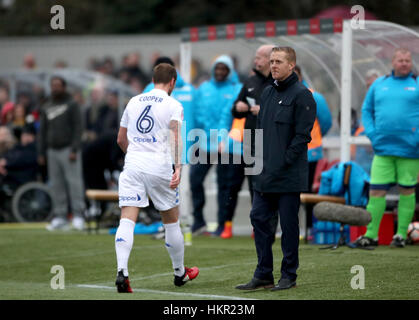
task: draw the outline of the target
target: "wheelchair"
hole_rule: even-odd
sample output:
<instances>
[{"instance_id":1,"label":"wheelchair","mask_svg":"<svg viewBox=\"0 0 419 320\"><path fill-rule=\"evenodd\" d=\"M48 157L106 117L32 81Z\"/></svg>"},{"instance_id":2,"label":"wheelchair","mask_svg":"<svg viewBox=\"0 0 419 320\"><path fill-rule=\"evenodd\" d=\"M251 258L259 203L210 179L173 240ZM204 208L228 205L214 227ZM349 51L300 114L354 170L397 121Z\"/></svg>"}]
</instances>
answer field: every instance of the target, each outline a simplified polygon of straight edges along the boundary
<instances>
[{"instance_id":1,"label":"wheelchair","mask_svg":"<svg viewBox=\"0 0 419 320\"><path fill-rule=\"evenodd\" d=\"M14 187L0 181L0 221L5 222L45 222L51 220L53 213L53 200L48 186L43 183L37 181L29 182L17 187Z\"/></svg>"}]
</instances>

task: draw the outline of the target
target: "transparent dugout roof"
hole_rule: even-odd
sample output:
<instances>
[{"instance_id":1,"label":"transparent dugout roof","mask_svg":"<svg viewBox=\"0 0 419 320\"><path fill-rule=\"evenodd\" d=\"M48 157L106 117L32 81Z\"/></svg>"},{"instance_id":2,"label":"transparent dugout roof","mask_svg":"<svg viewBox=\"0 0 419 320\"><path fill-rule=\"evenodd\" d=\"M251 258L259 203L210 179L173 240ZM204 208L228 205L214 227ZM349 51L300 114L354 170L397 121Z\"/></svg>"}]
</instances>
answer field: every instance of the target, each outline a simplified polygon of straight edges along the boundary
<instances>
[{"instance_id":1,"label":"transparent dugout roof","mask_svg":"<svg viewBox=\"0 0 419 320\"><path fill-rule=\"evenodd\" d=\"M130 98L136 94L131 87L118 80L96 72L73 69L48 69L42 70L29 71L23 70L13 70L0 72L0 83L6 84L10 91L10 97L11 101L16 102L19 94L28 94L31 98L35 98L40 95L49 96L50 92L50 79L54 76L59 76L65 79L67 83L67 89L72 94L80 93L86 105L90 105L93 99L98 98L103 99L107 92L112 92L118 95L119 109L122 112Z\"/></svg>"},{"instance_id":2,"label":"transparent dugout roof","mask_svg":"<svg viewBox=\"0 0 419 320\"><path fill-rule=\"evenodd\" d=\"M314 19L312 20L301 20L270 22L276 26L276 32L272 32L267 36L269 22L264 23L229 25L225 25L226 33L219 32L225 26L191 28L182 30L182 41L191 43L192 57L203 57L211 51L213 57L215 53L232 53L238 56L242 62L247 59L250 65L254 54L258 46L264 43L271 43L281 46L292 46L297 52L297 64L301 66L304 78L312 88L321 93L326 99L333 114L334 124L330 134L339 134L339 130L336 122L340 108L341 81L342 39L342 20L324 19ZM399 47L406 47L412 52L413 70L416 74L419 70L419 34L412 30L403 26L383 21L366 20L363 29L352 29L352 81L351 100L352 108L356 110L359 118L362 104L366 91L366 75L369 70L375 69L382 75L390 74L391 70L391 61L395 49ZM235 34L231 33L232 26L235 26ZM332 27L327 27L327 23L332 24ZM244 31L239 31L241 26Z\"/></svg>"}]
</instances>

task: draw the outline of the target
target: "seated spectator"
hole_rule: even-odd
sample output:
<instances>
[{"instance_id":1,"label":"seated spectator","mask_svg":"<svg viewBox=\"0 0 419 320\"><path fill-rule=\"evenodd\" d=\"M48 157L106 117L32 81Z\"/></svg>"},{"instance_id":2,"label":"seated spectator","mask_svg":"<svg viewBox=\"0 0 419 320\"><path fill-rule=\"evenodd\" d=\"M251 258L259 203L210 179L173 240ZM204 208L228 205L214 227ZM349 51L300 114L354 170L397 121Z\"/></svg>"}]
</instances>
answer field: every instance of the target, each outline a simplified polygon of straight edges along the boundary
<instances>
[{"instance_id":1,"label":"seated spectator","mask_svg":"<svg viewBox=\"0 0 419 320\"><path fill-rule=\"evenodd\" d=\"M123 154L117 144L117 135L119 127L118 100L118 96L116 92L111 91L106 94L106 103L100 107L95 121L90 123L92 132L90 136L91 140L85 141L83 148L83 169L85 185L87 189L107 189L108 185L105 176L105 171L108 170L111 172L115 170L121 170L120 164L119 160L123 158Z\"/></svg>"},{"instance_id":2,"label":"seated spectator","mask_svg":"<svg viewBox=\"0 0 419 320\"><path fill-rule=\"evenodd\" d=\"M37 178L38 167L37 162L37 153L35 140L36 138L36 132L33 125L25 125L22 129L20 137L20 142L6 152L0 159L0 173L3 177L2 182L9 185L14 190L21 185L36 180Z\"/></svg>"},{"instance_id":3,"label":"seated spectator","mask_svg":"<svg viewBox=\"0 0 419 320\"><path fill-rule=\"evenodd\" d=\"M84 113L85 132L83 134L83 142L91 142L95 140L100 129L101 125L97 120L99 115L100 110L101 110L105 103L105 94L104 89L100 86L96 86L98 87L93 88L90 94L91 100L91 104L87 108Z\"/></svg>"},{"instance_id":4,"label":"seated spectator","mask_svg":"<svg viewBox=\"0 0 419 320\"><path fill-rule=\"evenodd\" d=\"M10 129L6 126L0 126L0 157L3 157L8 151L9 150L13 148L16 143L16 140Z\"/></svg>"},{"instance_id":5,"label":"seated spectator","mask_svg":"<svg viewBox=\"0 0 419 320\"><path fill-rule=\"evenodd\" d=\"M1 116L0 114L1 119L0 124L4 126L11 126L12 120L13 122L14 103L10 102L6 102L1 110Z\"/></svg>"},{"instance_id":6,"label":"seated spectator","mask_svg":"<svg viewBox=\"0 0 419 320\"><path fill-rule=\"evenodd\" d=\"M17 138L19 140L23 128L26 124L27 123L26 118L27 116L25 108L22 104L16 104L14 107L12 114L13 116L11 123L11 125L14 134Z\"/></svg>"},{"instance_id":7,"label":"seated spectator","mask_svg":"<svg viewBox=\"0 0 419 320\"><path fill-rule=\"evenodd\" d=\"M1 111L3 107L6 103L10 103L9 90L7 86L5 85L0 85L0 111Z\"/></svg>"},{"instance_id":8,"label":"seated spectator","mask_svg":"<svg viewBox=\"0 0 419 320\"><path fill-rule=\"evenodd\" d=\"M35 94L32 92L33 88L32 85L30 89L25 89L24 91L20 91L18 94L17 99L17 104L22 104L24 107L26 111L26 113L31 113L35 108L33 96Z\"/></svg>"}]
</instances>

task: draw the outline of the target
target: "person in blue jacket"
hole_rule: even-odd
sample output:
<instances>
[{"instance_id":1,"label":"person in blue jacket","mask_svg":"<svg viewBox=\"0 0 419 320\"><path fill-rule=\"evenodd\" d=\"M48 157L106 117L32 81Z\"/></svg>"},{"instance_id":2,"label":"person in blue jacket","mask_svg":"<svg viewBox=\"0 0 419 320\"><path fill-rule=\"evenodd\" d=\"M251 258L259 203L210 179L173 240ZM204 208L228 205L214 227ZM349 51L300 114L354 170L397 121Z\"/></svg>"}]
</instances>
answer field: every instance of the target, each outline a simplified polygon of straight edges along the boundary
<instances>
[{"instance_id":1,"label":"person in blue jacket","mask_svg":"<svg viewBox=\"0 0 419 320\"><path fill-rule=\"evenodd\" d=\"M380 223L386 207L386 194L390 187L397 183L400 191L400 197L398 205L398 222L397 231L390 246L399 247L404 247L406 243L407 231L415 210L415 191L419 170L419 84L418 79L412 72L412 63L411 52L407 49L399 48L395 50L392 62L393 69L391 74L378 78L369 88L362 107L362 120L367 136L371 141L374 152L374 156L371 171L370 195L368 204L366 208L371 214L372 219L368 226L365 234L352 243L352 247L369 247L378 245L378 234Z\"/></svg>"},{"instance_id":2,"label":"person in blue jacket","mask_svg":"<svg viewBox=\"0 0 419 320\"><path fill-rule=\"evenodd\" d=\"M225 208L226 209L219 212L224 216L219 216L217 230L214 234L224 239L232 238L233 234L232 232L233 226L233 220L238 200L238 195L242 187L245 176L245 168L246 164L243 156L244 148L243 142L244 128L244 123L245 119L235 119L231 110L225 109L221 117L223 123L231 123L231 129L226 137L225 135L219 146L219 152L221 153L228 154L228 164L221 164L226 167L224 168L227 193L224 197L227 201ZM238 126L238 122L243 124L239 125Z\"/></svg>"},{"instance_id":3,"label":"person in blue jacket","mask_svg":"<svg viewBox=\"0 0 419 320\"><path fill-rule=\"evenodd\" d=\"M307 152L309 167L309 193L313 192L312 188L317 164L319 160L323 158L322 138L327 134L332 125L332 115L326 100L322 94L309 87L308 83L303 78L301 68L297 64L294 69L294 70L302 84L311 91L317 107L316 112L316 119L311 134L312 141L308 145L308 154ZM307 204L306 209L306 215L307 219L306 223L308 228L312 228L313 220L312 214L313 208L313 204Z\"/></svg>"},{"instance_id":4,"label":"person in blue jacket","mask_svg":"<svg viewBox=\"0 0 419 320\"><path fill-rule=\"evenodd\" d=\"M351 159L357 163L370 175L372 162L374 154L373 151L372 146L368 145L369 146L357 145L358 146L353 145L351 148ZM354 125L351 129L351 134L354 136L365 136L365 129L360 120L359 121L357 117L356 112L353 108L352 111L356 115L352 115L352 119L356 120ZM374 81L381 76L380 71L375 69L371 69L367 71L365 77L366 89L368 90Z\"/></svg>"},{"instance_id":5,"label":"person in blue jacket","mask_svg":"<svg viewBox=\"0 0 419 320\"><path fill-rule=\"evenodd\" d=\"M200 133L197 133L198 138L197 147L195 151L194 164L191 163L190 178L190 185L192 196L193 213L194 221L192 227L192 234L199 234L206 231L206 222L203 214L203 210L205 203L204 180L212 165L217 163L217 179L218 193L217 197L218 207L218 227L214 235L220 235L223 230L225 220L228 210L229 178L228 180L229 161L229 157L223 158L221 154L228 139L228 134L232 123L231 108L242 86L234 69L233 62L231 58L227 55L221 55L214 62L211 69L211 79L202 83L197 90L196 99L196 106L194 114L194 118L195 128L200 128Z\"/></svg>"},{"instance_id":6,"label":"person in blue jacket","mask_svg":"<svg viewBox=\"0 0 419 320\"><path fill-rule=\"evenodd\" d=\"M304 80L302 75L301 68L297 65L294 70L299 78L299 81L312 92L312 94L317 106L316 113L316 118L318 121L320 128L321 135L320 137L319 146L314 146L312 147L308 146L308 159L309 163L317 163L317 161L323 158L323 150L321 140L328 132L332 126L332 115L330 109L326 100L322 94L309 87L308 83Z\"/></svg>"}]
</instances>

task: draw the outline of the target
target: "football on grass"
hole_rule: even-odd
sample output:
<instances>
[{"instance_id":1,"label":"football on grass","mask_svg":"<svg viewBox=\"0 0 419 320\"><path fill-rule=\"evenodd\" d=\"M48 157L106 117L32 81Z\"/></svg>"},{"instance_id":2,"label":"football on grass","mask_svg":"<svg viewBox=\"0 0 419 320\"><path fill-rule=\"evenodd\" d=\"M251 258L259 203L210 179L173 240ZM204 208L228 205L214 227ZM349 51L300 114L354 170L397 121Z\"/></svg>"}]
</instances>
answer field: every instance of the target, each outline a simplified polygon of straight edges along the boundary
<instances>
[{"instance_id":1,"label":"football on grass","mask_svg":"<svg viewBox=\"0 0 419 320\"><path fill-rule=\"evenodd\" d=\"M408 231L408 237L411 241L413 243L419 243L419 222L413 222L409 224Z\"/></svg>"}]
</instances>

